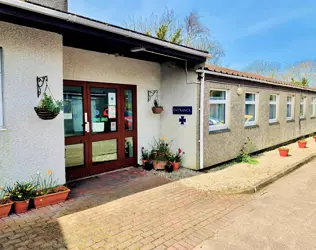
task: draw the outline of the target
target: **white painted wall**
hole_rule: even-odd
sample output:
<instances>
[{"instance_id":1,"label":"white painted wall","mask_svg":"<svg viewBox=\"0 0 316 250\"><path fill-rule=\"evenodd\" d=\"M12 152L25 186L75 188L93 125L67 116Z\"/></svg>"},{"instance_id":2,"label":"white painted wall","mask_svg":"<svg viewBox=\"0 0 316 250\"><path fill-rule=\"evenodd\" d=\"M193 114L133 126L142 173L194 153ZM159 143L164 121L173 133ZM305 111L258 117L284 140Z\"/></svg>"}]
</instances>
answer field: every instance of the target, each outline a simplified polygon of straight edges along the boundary
<instances>
[{"instance_id":1,"label":"white painted wall","mask_svg":"<svg viewBox=\"0 0 316 250\"><path fill-rule=\"evenodd\" d=\"M198 112L197 84L186 84L186 74L183 68L172 67L168 64L163 64L161 71L162 80L161 83L161 103L164 107L164 111L161 115L161 135L166 137L169 140L173 140L172 147L175 152L179 148L183 149L185 153L183 164L184 167L192 169L198 169L197 160L197 122ZM180 115L172 115L172 106L192 106L194 114L185 116L186 120L186 125L180 125L179 121ZM189 72L188 82L197 82L197 77L195 72Z\"/></svg>"},{"instance_id":2,"label":"white painted wall","mask_svg":"<svg viewBox=\"0 0 316 250\"><path fill-rule=\"evenodd\" d=\"M140 159L141 148L142 146L147 147L153 143L153 138L160 136L160 115L154 115L151 110L151 105L153 104L147 102L147 96L148 90L160 90L160 65L156 63L121 57L116 57L112 55L84 50L67 47L64 47L64 80L74 80L106 83L127 84L137 85L137 99L138 103L137 107L138 115L138 159Z\"/></svg>"},{"instance_id":3,"label":"white painted wall","mask_svg":"<svg viewBox=\"0 0 316 250\"><path fill-rule=\"evenodd\" d=\"M0 45L3 49L4 76L3 81L4 113L4 125L7 131L0 131L0 185L8 184L18 180L26 180L38 171L47 172L47 170L53 170L54 177L58 178L59 183L65 183L63 117L60 115L52 121L44 121L39 119L34 110L39 101L37 97L36 77L48 75L49 81L49 85L56 99L61 99L63 90L62 87L63 72L62 65L63 50L62 45L62 38L60 35L7 23L0 21Z\"/></svg>"}]
</instances>

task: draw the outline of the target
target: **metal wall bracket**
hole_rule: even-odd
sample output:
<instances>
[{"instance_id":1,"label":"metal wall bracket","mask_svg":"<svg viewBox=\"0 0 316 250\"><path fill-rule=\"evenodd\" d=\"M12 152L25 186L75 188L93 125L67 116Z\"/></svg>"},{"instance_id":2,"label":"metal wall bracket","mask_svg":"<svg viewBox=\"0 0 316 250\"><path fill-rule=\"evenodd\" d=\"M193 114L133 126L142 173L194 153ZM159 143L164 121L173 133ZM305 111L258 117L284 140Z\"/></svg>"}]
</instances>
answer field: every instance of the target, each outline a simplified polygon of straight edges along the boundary
<instances>
[{"instance_id":1,"label":"metal wall bracket","mask_svg":"<svg viewBox=\"0 0 316 250\"><path fill-rule=\"evenodd\" d=\"M48 76L45 76L41 77L37 77L37 97L39 97L42 93L42 89L41 89L45 84L45 90L46 90L48 82Z\"/></svg>"},{"instance_id":2,"label":"metal wall bracket","mask_svg":"<svg viewBox=\"0 0 316 250\"><path fill-rule=\"evenodd\" d=\"M158 90L148 90L148 102L150 102L153 96L154 98L155 94L157 99L158 97Z\"/></svg>"}]
</instances>

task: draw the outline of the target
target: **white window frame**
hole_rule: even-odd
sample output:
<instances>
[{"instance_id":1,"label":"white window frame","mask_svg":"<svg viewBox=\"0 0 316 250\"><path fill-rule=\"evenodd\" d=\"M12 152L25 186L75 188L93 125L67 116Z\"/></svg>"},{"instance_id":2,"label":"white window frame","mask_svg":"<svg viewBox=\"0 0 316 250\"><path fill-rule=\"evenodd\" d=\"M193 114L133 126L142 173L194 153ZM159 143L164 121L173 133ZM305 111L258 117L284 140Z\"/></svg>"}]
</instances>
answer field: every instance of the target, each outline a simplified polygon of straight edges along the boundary
<instances>
[{"instance_id":1,"label":"white window frame","mask_svg":"<svg viewBox=\"0 0 316 250\"><path fill-rule=\"evenodd\" d=\"M228 105L229 95L229 91L225 89L213 89L213 88L209 90L212 91L220 91L225 92L225 100L209 100L209 109L211 104L225 104L225 124L212 125L211 127L209 124L209 132L214 131L227 129L228 127ZM210 96L209 97L210 99Z\"/></svg>"},{"instance_id":2,"label":"white window frame","mask_svg":"<svg viewBox=\"0 0 316 250\"><path fill-rule=\"evenodd\" d=\"M3 73L4 69L3 64L3 50L1 46L0 48L0 131L3 130L5 130L4 125L4 116L3 99Z\"/></svg>"},{"instance_id":3,"label":"white window frame","mask_svg":"<svg viewBox=\"0 0 316 250\"><path fill-rule=\"evenodd\" d=\"M300 119L305 119L306 117L306 103L307 97L305 96L301 96L300 101L300 108L303 103L303 113L304 114L300 115Z\"/></svg>"},{"instance_id":4,"label":"white window frame","mask_svg":"<svg viewBox=\"0 0 316 250\"><path fill-rule=\"evenodd\" d=\"M277 94L270 94L269 97L269 116L270 118L270 105L276 105L276 117L273 119L271 119L269 118L269 123L274 123L278 122L279 110L279 95ZM275 101L271 101L270 98L271 96L275 96L275 98L276 96Z\"/></svg>"},{"instance_id":5,"label":"white window frame","mask_svg":"<svg viewBox=\"0 0 316 250\"><path fill-rule=\"evenodd\" d=\"M287 121L294 120L294 116L295 104L295 96L289 95L285 98L291 97L289 98L291 98L291 101L289 101L286 99L286 119ZM288 117L287 114L287 106L288 104L291 105L291 117Z\"/></svg>"},{"instance_id":6,"label":"white window frame","mask_svg":"<svg viewBox=\"0 0 316 250\"><path fill-rule=\"evenodd\" d=\"M259 94L254 92L245 92L244 99L245 102L244 107L244 109L247 103L248 104L254 104L255 106L255 120L253 121L245 121L244 126L246 127L250 126L254 126L257 125L258 109ZM246 94L254 94L255 96L255 101L246 101ZM246 115L245 112L246 114L246 110L245 108L244 110L244 116Z\"/></svg>"},{"instance_id":7,"label":"white window frame","mask_svg":"<svg viewBox=\"0 0 316 250\"><path fill-rule=\"evenodd\" d=\"M312 112L310 117L312 118L316 117L316 97L312 97L311 105L312 109Z\"/></svg>"}]
</instances>

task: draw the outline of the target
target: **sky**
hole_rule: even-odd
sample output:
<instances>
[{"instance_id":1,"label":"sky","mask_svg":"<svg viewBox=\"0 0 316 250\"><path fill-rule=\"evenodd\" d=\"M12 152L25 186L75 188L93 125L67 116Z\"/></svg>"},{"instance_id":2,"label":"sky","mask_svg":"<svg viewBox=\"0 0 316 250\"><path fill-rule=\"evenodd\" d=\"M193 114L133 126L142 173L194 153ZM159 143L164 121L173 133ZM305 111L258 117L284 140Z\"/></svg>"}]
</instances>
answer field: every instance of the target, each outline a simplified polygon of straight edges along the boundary
<instances>
[{"instance_id":1,"label":"sky","mask_svg":"<svg viewBox=\"0 0 316 250\"><path fill-rule=\"evenodd\" d=\"M119 26L123 26L124 21L128 21L129 16L133 15L137 17L148 17L152 13L161 14L167 7L174 10L176 15L177 19L181 20L192 11L196 11L200 14L202 23L211 30L212 34L222 45L225 51L225 56L221 61L222 66L228 67L239 70L243 70L248 64L256 60L263 60L271 62L277 62L284 66L303 60L316 59L316 0L219 0L202 0L198 1L186 0L110 0L69 0L69 11Z\"/></svg>"}]
</instances>

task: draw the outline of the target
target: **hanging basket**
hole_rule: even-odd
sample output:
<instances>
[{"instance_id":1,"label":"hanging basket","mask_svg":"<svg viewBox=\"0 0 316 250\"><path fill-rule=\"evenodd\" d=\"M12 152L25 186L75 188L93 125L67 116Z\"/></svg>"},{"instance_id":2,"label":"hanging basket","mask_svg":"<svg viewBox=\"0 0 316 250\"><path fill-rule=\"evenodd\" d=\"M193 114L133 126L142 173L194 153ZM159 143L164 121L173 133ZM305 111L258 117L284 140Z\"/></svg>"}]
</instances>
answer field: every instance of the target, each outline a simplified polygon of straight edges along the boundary
<instances>
[{"instance_id":1,"label":"hanging basket","mask_svg":"<svg viewBox=\"0 0 316 250\"><path fill-rule=\"evenodd\" d=\"M39 118L43 120L51 120L55 118L59 113L54 112L50 111L49 110L45 108L41 108L35 107L34 109Z\"/></svg>"}]
</instances>

